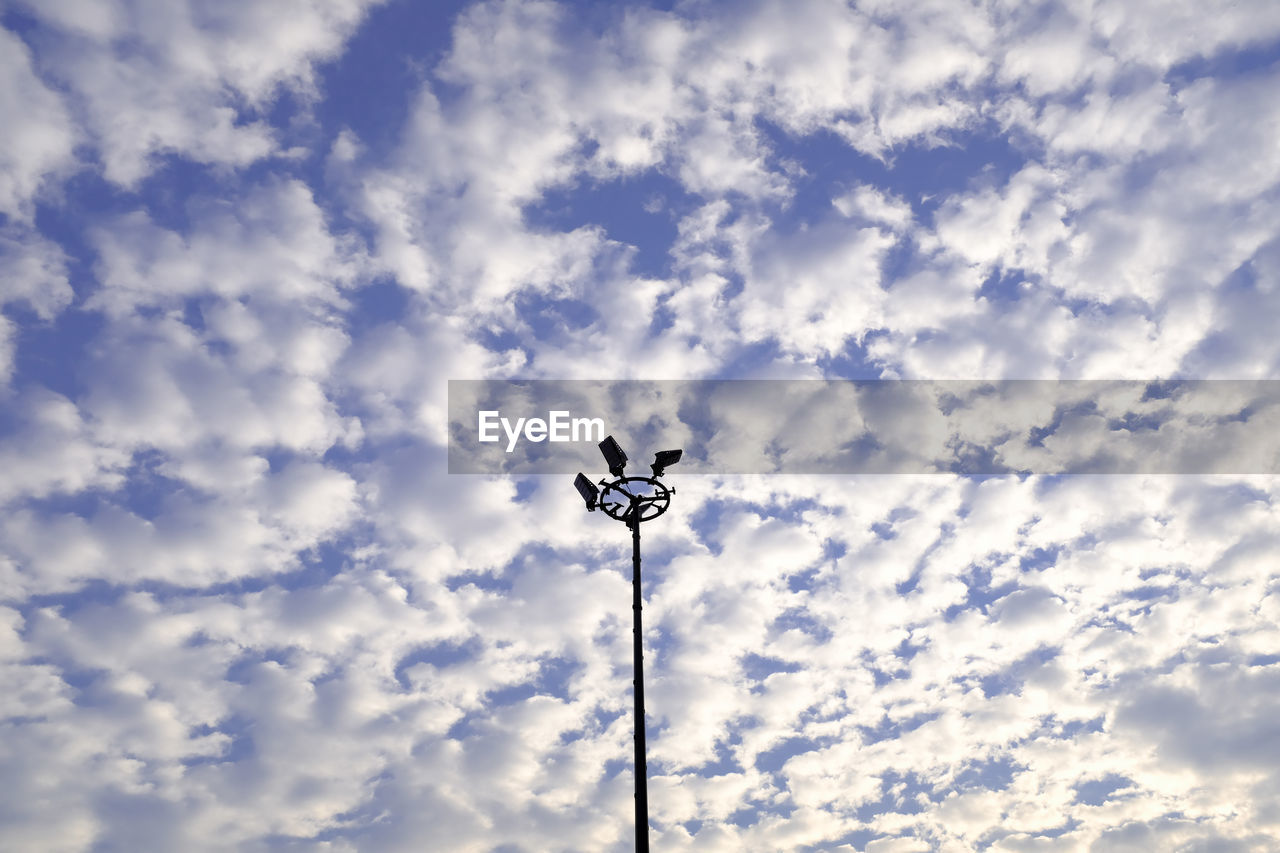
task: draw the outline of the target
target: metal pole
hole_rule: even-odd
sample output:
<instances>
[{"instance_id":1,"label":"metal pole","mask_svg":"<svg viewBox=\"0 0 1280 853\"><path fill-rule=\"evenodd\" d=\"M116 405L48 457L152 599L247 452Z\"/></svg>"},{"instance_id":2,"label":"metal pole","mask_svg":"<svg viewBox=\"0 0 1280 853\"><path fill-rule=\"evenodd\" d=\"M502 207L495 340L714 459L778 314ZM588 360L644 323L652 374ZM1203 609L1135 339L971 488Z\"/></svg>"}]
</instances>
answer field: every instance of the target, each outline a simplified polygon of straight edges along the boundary
<instances>
[{"instance_id":1,"label":"metal pole","mask_svg":"<svg viewBox=\"0 0 1280 853\"><path fill-rule=\"evenodd\" d=\"M647 768L645 754L645 725L643 681L641 564L640 547L640 511L636 506L629 523L632 530L633 546L633 607L634 619L633 638L634 642L633 665L634 674L633 689L635 704L634 720L635 738L635 850L639 853L649 853L647 790Z\"/></svg>"}]
</instances>

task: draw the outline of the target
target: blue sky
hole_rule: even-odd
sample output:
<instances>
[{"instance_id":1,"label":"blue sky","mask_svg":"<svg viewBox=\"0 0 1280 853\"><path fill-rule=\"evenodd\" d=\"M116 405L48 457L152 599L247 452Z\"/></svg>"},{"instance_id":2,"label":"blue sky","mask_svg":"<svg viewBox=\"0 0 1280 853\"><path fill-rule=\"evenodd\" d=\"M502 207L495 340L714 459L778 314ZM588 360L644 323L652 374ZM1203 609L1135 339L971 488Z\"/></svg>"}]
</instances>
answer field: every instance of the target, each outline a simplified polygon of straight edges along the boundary
<instances>
[{"instance_id":1,"label":"blue sky","mask_svg":"<svg viewBox=\"0 0 1280 853\"><path fill-rule=\"evenodd\" d=\"M0 534L0 848L48 851L619 851L631 848L629 588L625 529L583 512L568 478L451 476L445 472L448 379L1275 379L1280 373L1280 148L1280 7L1271 2L687 2L644 4L326 0L9 0L0 9ZM650 795L655 849L675 851L1253 851L1280 847L1280 691L1280 491L1273 476L684 476L673 510L646 530ZM1249 410L1254 426L1277 418L1271 405Z\"/></svg>"}]
</instances>

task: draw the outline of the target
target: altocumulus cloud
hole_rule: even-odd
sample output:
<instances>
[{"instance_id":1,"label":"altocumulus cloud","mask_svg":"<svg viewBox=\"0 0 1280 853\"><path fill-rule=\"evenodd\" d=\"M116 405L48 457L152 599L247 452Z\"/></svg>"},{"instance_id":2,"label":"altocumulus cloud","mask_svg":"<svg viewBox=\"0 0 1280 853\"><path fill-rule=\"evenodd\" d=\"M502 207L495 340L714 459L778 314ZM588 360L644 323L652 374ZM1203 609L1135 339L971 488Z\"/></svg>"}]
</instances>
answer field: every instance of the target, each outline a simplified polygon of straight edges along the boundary
<instances>
[{"instance_id":1,"label":"altocumulus cloud","mask_svg":"<svg viewBox=\"0 0 1280 853\"><path fill-rule=\"evenodd\" d=\"M201 2L197 0L14 0L0 7L0 621L0 848L38 851L619 851L631 846L630 679L625 538L582 512L566 478L448 476L445 457L448 378L1275 379L1280 371L1280 148L1280 7L1270 2L626 3ZM713 851L1069 851L1280 850L1280 516L1280 484L1264 473L1236 476L691 476L647 541L651 804L655 849Z\"/></svg>"}]
</instances>

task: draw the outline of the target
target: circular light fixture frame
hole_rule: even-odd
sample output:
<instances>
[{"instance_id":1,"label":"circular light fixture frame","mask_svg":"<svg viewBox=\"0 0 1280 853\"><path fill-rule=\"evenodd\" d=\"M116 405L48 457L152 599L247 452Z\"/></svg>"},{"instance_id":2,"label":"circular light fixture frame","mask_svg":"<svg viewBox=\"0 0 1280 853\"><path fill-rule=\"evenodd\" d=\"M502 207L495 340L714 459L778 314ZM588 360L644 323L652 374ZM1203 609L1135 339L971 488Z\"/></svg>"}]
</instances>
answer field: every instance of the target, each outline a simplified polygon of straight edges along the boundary
<instances>
[{"instance_id":1,"label":"circular light fixture frame","mask_svg":"<svg viewBox=\"0 0 1280 853\"><path fill-rule=\"evenodd\" d=\"M670 505L671 497L675 490L652 477L622 477L610 482L601 481L601 490L597 500L597 506L611 518L630 524L634 521L640 523L654 519L666 512ZM628 489L629 484L642 484L652 487L652 493L647 495L635 494L640 490L633 487ZM626 497L616 498L617 492Z\"/></svg>"}]
</instances>

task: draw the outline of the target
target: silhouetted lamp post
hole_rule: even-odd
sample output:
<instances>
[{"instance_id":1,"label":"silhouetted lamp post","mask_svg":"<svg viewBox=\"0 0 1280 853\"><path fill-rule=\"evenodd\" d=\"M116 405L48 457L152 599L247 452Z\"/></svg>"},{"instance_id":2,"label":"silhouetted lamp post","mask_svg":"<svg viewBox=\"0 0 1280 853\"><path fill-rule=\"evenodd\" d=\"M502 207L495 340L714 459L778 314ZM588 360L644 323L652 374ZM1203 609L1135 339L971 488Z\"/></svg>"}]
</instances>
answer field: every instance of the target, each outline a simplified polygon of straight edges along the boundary
<instances>
[{"instance_id":1,"label":"silhouetted lamp post","mask_svg":"<svg viewBox=\"0 0 1280 853\"><path fill-rule=\"evenodd\" d=\"M680 461L682 449L659 451L651 467L653 477L628 477L623 474L628 457L610 434L598 444L614 480L601 480L598 486L582 473L577 474L575 485L590 512L599 508L612 518L626 523L632 532L633 552L633 630L635 777L635 815L636 851L648 852L647 767L645 753L644 697L643 686L641 561L640 552L640 524L658 517L668 509L675 488L669 488L659 481L666 468Z\"/></svg>"}]
</instances>

